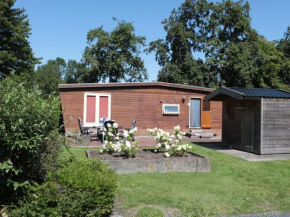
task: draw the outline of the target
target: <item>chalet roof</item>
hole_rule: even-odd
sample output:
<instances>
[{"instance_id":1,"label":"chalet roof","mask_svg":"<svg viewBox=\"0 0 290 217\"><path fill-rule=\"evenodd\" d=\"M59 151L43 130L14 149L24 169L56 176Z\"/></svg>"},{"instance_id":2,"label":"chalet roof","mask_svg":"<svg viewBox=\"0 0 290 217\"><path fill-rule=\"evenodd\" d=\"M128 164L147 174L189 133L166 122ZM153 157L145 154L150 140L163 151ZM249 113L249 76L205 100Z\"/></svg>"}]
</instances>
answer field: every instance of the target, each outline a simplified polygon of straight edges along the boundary
<instances>
[{"instance_id":1,"label":"chalet roof","mask_svg":"<svg viewBox=\"0 0 290 217\"><path fill-rule=\"evenodd\" d=\"M76 89L95 88L106 88L125 87L123 88L130 87L157 87L167 87L183 89L190 90L200 91L209 93L214 91L214 89L210 88L201 87L188 85L181 84L177 84L162 82L128 82L126 83L88 83L68 84L59 84L58 87L60 90L63 89Z\"/></svg>"},{"instance_id":2,"label":"chalet roof","mask_svg":"<svg viewBox=\"0 0 290 217\"><path fill-rule=\"evenodd\" d=\"M205 97L205 100L222 100L226 98L227 97L231 97L240 100L244 99L265 98L290 98L290 92L278 89L273 89L257 88L253 88L233 87L221 87L216 90Z\"/></svg>"}]
</instances>

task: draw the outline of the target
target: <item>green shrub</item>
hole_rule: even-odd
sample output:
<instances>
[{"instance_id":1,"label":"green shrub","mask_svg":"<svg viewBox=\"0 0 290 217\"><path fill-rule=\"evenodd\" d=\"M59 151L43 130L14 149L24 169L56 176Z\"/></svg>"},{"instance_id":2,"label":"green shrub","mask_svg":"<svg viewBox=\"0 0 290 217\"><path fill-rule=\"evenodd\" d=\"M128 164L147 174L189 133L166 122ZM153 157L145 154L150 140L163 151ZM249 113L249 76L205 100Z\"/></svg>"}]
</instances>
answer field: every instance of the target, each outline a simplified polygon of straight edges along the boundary
<instances>
[{"instance_id":1,"label":"green shrub","mask_svg":"<svg viewBox=\"0 0 290 217\"><path fill-rule=\"evenodd\" d=\"M101 216L110 213L113 207L113 203L115 198L117 187L117 178L116 174L113 170L108 168L105 164L99 161L93 161L86 159L79 160L73 159L66 162L62 167L52 174L47 182L39 186L31 187L26 197L19 201L19 206L12 207L9 214L12 216Z\"/></svg>"},{"instance_id":2,"label":"green shrub","mask_svg":"<svg viewBox=\"0 0 290 217\"><path fill-rule=\"evenodd\" d=\"M7 198L13 194L21 192L23 188L28 186L31 181L40 181L44 180L48 171L53 168L56 168L57 162L57 157L63 143L63 139L58 133L60 110L60 105L58 97L48 97L44 99L39 91L31 88L25 82L19 83L19 77L11 76L0 81L0 159L0 204L4 199L7 203Z\"/></svg>"}]
</instances>

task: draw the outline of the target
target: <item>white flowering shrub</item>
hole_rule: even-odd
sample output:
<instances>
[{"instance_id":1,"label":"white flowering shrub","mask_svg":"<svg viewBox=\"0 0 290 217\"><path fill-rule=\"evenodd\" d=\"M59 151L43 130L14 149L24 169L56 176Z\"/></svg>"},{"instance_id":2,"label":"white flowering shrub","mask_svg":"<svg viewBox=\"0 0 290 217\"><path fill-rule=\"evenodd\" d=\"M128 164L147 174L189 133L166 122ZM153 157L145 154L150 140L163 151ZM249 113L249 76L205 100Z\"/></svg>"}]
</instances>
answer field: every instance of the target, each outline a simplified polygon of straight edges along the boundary
<instances>
[{"instance_id":1,"label":"white flowering shrub","mask_svg":"<svg viewBox=\"0 0 290 217\"><path fill-rule=\"evenodd\" d=\"M128 158L131 157L135 157L138 150L138 141L136 141L132 142L127 140L123 140L123 144L121 146L121 155Z\"/></svg>"},{"instance_id":2,"label":"white flowering shrub","mask_svg":"<svg viewBox=\"0 0 290 217\"><path fill-rule=\"evenodd\" d=\"M114 125L108 124L107 123L107 128L104 128L104 130L103 135L105 136L105 140L109 142L112 142L113 143L119 140L119 134L117 134L115 133L118 128L118 124L116 123L112 124Z\"/></svg>"},{"instance_id":3,"label":"white flowering shrub","mask_svg":"<svg viewBox=\"0 0 290 217\"><path fill-rule=\"evenodd\" d=\"M116 127L117 129L119 124L115 123L114 123L112 127L109 123L108 125L108 129L103 131L106 139L104 142L102 149L100 149L100 153L106 153L110 154L115 153L119 153L123 156L128 158L131 157L135 157L138 149L138 141L135 141L134 137L137 131L137 127L128 131L124 130L123 134L123 138L120 142L119 134L115 134Z\"/></svg>"},{"instance_id":4,"label":"white flowering shrub","mask_svg":"<svg viewBox=\"0 0 290 217\"><path fill-rule=\"evenodd\" d=\"M146 130L153 136L154 136L154 139L157 145L156 146L156 152L160 152L167 148L167 151L170 147L169 145L172 140L172 137L171 137L169 132L166 132L161 129L153 128L155 129L150 129Z\"/></svg>"},{"instance_id":5,"label":"white flowering shrub","mask_svg":"<svg viewBox=\"0 0 290 217\"><path fill-rule=\"evenodd\" d=\"M137 127L134 128L128 131L126 130L123 131L123 137L127 139L126 140L130 141L134 141L134 137L137 132Z\"/></svg>"},{"instance_id":6,"label":"white flowering shrub","mask_svg":"<svg viewBox=\"0 0 290 217\"><path fill-rule=\"evenodd\" d=\"M161 129L153 128L155 129L148 129L147 131L153 136L155 141L157 145L156 146L155 152L165 152L165 157L176 156L174 157L183 156L191 147L191 146L187 144L182 144L181 142L184 134L182 132L180 128L180 126L174 126L174 131L172 135L169 134L169 132L166 132Z\"/></svg>"},{"instance_id":7,"label":"white flowering shrub","mask_svg":"<svg viewBox=\"0 0 290 217\"><path fill-rule=\"evenodd\" d=\"M184 155L191 147L191 146L187 144L173 143L171 147L168 151L169 152L167 152L169 156L167 157L173 156L177 157L180 156L180 157Z\"/></svg>"}]
</instances>

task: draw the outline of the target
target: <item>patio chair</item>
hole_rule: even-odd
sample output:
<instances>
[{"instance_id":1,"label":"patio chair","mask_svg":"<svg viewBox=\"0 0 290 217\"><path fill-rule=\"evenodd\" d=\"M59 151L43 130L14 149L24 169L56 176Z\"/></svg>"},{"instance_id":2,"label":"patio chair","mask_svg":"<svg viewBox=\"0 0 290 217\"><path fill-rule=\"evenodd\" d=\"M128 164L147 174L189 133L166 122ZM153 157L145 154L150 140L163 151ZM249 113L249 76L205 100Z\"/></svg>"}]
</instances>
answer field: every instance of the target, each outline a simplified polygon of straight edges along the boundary
<instances>
[{"instance_id":1,"label":"patio chair","mask_svg":"<svg viewBox=\"0 0 290 217\"><path fill-rule=\"evenodd\" d=\"M104 126L103 124L104 128L108 129L108 124L111 124L111 126L116 122L113 120L107 120L105 121L104 122ZM105 140L105 137L102 130L101 132L100 130L101 140L102 144ZM118 132L118 127L116 130L115 128L114 134L115 136Z\"/></svg>"},{"instance_id":2,"label":"patio chair","mask_svg":"<svg viewBox=\"0 0 290 217\"><path fill-rule=\"evenodd\" d=\"M134 119L132 123L131 128L126 128L124 129L128 131L135 128L136 124L136 120ZM121 131L122 133L124 132L122 131Z\"/></svg>"},{"instance_id":3,"label":"patio chair","mask_svg":"<svg viewBox=\"0 0 290 217\"><path fill-rule=\"evenodd\" d=\"M134 119L132 123L131 128L126 128L124 129L128 131L135 128L136 124L136 120ZM121 131L122 134L120 135L123 136L124 131ZM132 140L135 141L135 139Z\"/></svg>"},{"instance_id":4,"label":"patio chair","mask_svg":"<svg viewBox=\"0 0 290 217\"><path fill-rule=\"evenodd\" d=\"M92 130L88 130L90 129L88 128L83 127L81 123L81 119L79 118L78 117L78 122L80 130L81 135L88 135L93 133L93 131Z\"/></svg>"},{"instance_id":5,"label":"patio chair","mask_svg":"<svg viewBox=\"0 0 290 217\"><path fill-rule=\"evenodd\" d=\"M116 122L113 120L107 120L104 122L104 126L107 130L108 128L108 126L106 125L111 124L111 126Z\"/></svg>"}]
</instances>

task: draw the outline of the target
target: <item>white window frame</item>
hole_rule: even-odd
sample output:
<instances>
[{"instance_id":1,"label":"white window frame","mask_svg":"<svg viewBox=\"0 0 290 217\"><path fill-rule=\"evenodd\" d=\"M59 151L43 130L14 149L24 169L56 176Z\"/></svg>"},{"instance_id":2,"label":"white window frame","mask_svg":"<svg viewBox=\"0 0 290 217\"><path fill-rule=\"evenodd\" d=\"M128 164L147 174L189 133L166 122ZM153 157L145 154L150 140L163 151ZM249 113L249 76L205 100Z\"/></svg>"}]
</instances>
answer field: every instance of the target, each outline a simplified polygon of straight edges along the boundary
<instances>
[{"instance_id":1,"label":"white window frame","mask_svg":"<svg viewBox=\"0 0 290 217\"><path fill-rule=\"evenodd\" d=\"M169 115L179 115L180 113L180 104L162 104L162 114ZM165 109L166 106L177 106L178 108L178 112L166 112Z\"/></svg>"},{"instance_id":2,"label":"white window frame","mask_svg":"<svg viewBox=\"0 0 290 217\"><path fill-rule=\"evenodd\" d=\"M84 127L89 127L98 126L100 125L99 108L100 100L100 96L107 96L108 98L108 118L111 119L111 94L105 93L84 93L84 102L83 123ZM87 107L87 96L94 96L96 97L95 116L95 122L93 123L90 122L88 124L86 120L87 113L86 115Z\"/></svg>"}]
</instances>

